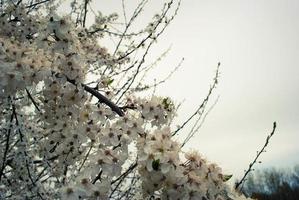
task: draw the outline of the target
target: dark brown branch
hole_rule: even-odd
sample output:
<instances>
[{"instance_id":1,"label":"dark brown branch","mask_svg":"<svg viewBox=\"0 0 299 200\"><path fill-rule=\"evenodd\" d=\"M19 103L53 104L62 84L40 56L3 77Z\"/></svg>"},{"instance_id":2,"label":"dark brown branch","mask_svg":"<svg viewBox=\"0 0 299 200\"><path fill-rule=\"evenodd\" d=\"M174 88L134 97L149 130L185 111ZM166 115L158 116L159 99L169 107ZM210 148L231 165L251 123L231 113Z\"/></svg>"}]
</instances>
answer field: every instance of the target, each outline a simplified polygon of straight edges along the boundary
<instances>
[{"instance_id":1,"label":"dark brown branch","mask_svg":"<svg viewBox=\"0 0 299 200\"><path fill-rule=\"evenodd\" d=\"M124 116L124 112L115 104L106 97L101 94L97 91L90 87L85 85L86 84L82 84L83 88L88 92L96 97L97 97L100 102L105 104L111 108L112 110L112 111L116 112L119 116Z\"/></svg>"},{"instance_id":2,"label":"dark brown branch","mask_svg":"<svg viewBox=\"0 0 299 200\"><path fill-rule=\"evenodd\" d=\"M51 1L49 0L45 0L43 1L37 2L33 4L31 4L25 7L28 8L32 8L37 7L35 6Z\"/></svg>"},{"instance_id":3,"label":"dark brown branch","mask_svg":"<svg viewBox=\"0 0 299 200\"><path fill-rule=\"evenodd\" d=\"M121 179L122 179L128 175L133 169L137 167L137 161L131 165L126 171L117 178L115 180L111 181L111 184L113 184L120 180Z\"/></svg>"},{"instance_id":4,"label":"dark brown branch","mask_svg":"<svg viewBox=\"0 0 299 200\"><path fill-rule=\"evenodd\" d=\"M135 110L138 108L136 106L132 105L126 105L118 108L121 108L119 109L126 110L128 109Z\"/></svg>"},{"instance_id":5,"label":"dark brown branch","mask_svg":"<svg viewBox=\"0 0 299 200\"><path fill-rule=\"evenodd\" d=\"M19 0L16 5L19 5L22 1L23 0Z\"/></svg>"},{"instance_id":6,"label":"dark brown branch","mask_svg":"<svg viewBox=\"0 0 299 200\"><path fill-rule=\"evenodd\" d=\"M48 159L46 159L46 161L52 161L58 158L59 156L60 155L56 155ZM45 160L37 160L33 160L32 163L35 164L43 163Z\"/></svg>"},{"instance_id":7,"label":"dark brown branch","mask_svg":"<svg viewBox=\"0 0 299 200\"><path fill-rule=\"evenodd\" d=\"M14 118L15 118L15 123L18 128L20 124L19 123L19 122L16 111L15 105L13 104L12 106ZM23 135L20 129L21 128L17 129L17 131L20 137L20 141L23 142ZM25 153L26 155L26 152Z\"/></svg>"},{"instance_id":8,"label":"dark brown branch","mask_svg":"<svg viewBox=\"0 0 299 200\"><path fill-rule=\"evenodd\" d=\"M109 198L111 198L113 194L117 189L128 174L130 174L132 170L133 171L137 166L137 161L131 165L127 170L116 179L112 181L111 180L111 184L113 184L117 182L118 181L119 181L113 190L110 194Z\"/></svg>"},{"instance_id":9,"label":"dark brown branch","mask_svg":"<svg viewBox=\"0 0 299 200\"><path fill-rule=\"evenodd\" d=\"M267 136L266 141L263 147L262 148L257 154L254 160L249 165L249 167L242 178L238 183L236 183L235 187L236 191L241 185L242 184L244 183L246 179L245 179L247 175L248 175L251 170L252 172L252 168L257 161L257 160L262 153L265 152L265 149L269 143L270 138L273 136L276 129L276 122L273 123L273 128L271 133Z\"/></svg>"},{"instance_id":10,"label":"dark brown branch","mask_svg":"<svg viewBox=\"0 0 299 200\"><path fill-rule=\"evenodd\" d=\"M131 32L133 33L124 34L111 31L106 28L98 28L96 29L95 29L91 31L87 32L88 34L92 35L98 32L103 32L111 35L125 37L139 36L141 34L145 32L141 31L135 33Z\"/></svg>"},{"instance_id":11,"label":"dark brown branch","mask_svg":"<svg viewBox=\"0 0 299 200\"><path fill-rule=\"evenodd\" d=\"M97 176L92 182L92 184L95 184L97 180L100 180L101 178L101 176L103 172L102 169Z\"/></svg>"},{"instance_id":12,"label":"dark brown branch","mask_svg":"<svg viewBox=\"0 0 299 200\"><path fill-rule=\"evenodd\" d=\"M110 107L112 110L112 111L116 112L119 116L124 116L124 112L115 104L106 97L104 96L94 89L90 87L85 84L81 83L81 84L85 91L86 91L94 96L98 99L100 103L103 103ZM62 77L64 76L67 80L70 83L76 86L78 83L74 80L73 80L62 74L58 73L52 72L57 77Z\"/></svg>"},{"instance_id":13,"label":"dark brown branch","mask_svg":"<svg viewBox=\"0 0 299 200\"><path fill-rule=\"evenodd\" d=\"M30 93L27 88L25 89L27 94L29 98L32 102L36 109L40 112L40 110L37 103L36 102L33 98L31 94Z\"/></svg>"},{"instance_id":14,"label":"dark brown branch","mask_svg":"<svg viewBox=\"0 0 299 200\"><path fill-rule=\"evenodd\" d=\"M133 199L128 197L130 196L128 195L131 195L131 190L133 190L133 186L135 185L139 178L140 177L134 176L133 176L131 180L131 187L130 187L121 195L119 199ZM133 194L135 193L134 191ZM124 197L126 198L123 198Z\"/></svg>"},{"instance_id":15,"label":"dark brown branch","mask_svg":"<svg viewBox=\"0 0 299 200\"><path fill-rule=\"evenodd\" d=\"M79 168L78 171L80 171L85 163L93 147L93 145L91 145L85 157L84 156L84 161L83 159L82 163Z\"/></svg>"},{"instance_id":16,"label":"dark brown branch","mask_svg":"<svg viewBox=\"0 0 299 200\"><path fill-rule=\"evenodd\" d=\"M26 160L25 159L26 163L26 167L28 175L29 178L33 186L36 187L36 181L34 181L32 176L31 175L28 161ZM37 192L37 197L38 195L40 199L44 200L44 199L41 194L37 191L36 194Z\"/></svg>"},{"instance_id":17,"label":"dark brown branch","mask_svg":"<svg viewBox=\"0 0 299 200\"><path fill-rule=\"evenodd\" d=\"M11 115L10 122L10 126L8 130L7 131L6 137L5 148L3 157L2 164L0 172L0 182L3 174L4 176L4 170L6 166L6 160L9 148L10 136L11 131L12 127L12 123L14 116L14 110L13 110Z\"/></svg>"},{"instance_id":18,"label":"dark brown branch","mask_svg":"<svg viewBox=\"0 0 299 200\"><path fill-rule=\"evenodd\" d=\"M25 159L25 163L28 175L29 178L33 186L36 186L36 181L34 181L32 176L31 176L29 163L28 163L27 159ZM18 128L20 126L16 110L14 103L12 106L13 115L15 119L15 123ZM24 137L22 132L21 131L20 127L18 130L17 130L20 136L20 141L23 142L23 137ZM39 199L44 199L41 194L37 191L37 195L41 198ZM27 158L28 156L26 150L25 149L24 154Z\"/></svg>"},{"instance_id":19,"label":"dark brown branch","mask_svg":"<svg viewBox=\"0 0 299 200\"><path fill-rule=\"evenodd\" d=\"M82 26L83 25L84 28L86 24L86 19L88 10L87 7L89 0L85 0L84 5L84 11L83 22Z\"/></svg>"}]
</instances>

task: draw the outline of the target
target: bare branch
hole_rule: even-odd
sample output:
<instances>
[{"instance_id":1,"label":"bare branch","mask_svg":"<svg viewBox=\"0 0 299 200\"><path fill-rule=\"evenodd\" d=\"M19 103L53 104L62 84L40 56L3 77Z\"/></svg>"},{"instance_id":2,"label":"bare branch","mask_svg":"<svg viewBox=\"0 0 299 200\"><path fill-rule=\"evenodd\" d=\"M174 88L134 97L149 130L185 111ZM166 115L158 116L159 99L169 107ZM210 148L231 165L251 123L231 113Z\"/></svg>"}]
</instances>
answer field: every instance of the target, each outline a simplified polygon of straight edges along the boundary
<instances>
[{"instance_id":1,"label":"bare branch","mask_svg":"<svg viewBox=\"0 0 299 200\"><path fill-rule=\"evenodd\" d=\"M110 194L110 197L108 198L111 198L113 194L117 189L125 178L129 174L137 167L137 161L131 165L126 171L117 178L110 183L113 184L117 182L118 182L117 184Z\"/></svg>"},{"instance_id":2,"label":"bare branch","mask_svg":"<svg viewBox=\"0 0 299 200\"><path fill-rule=\"evenodd\" d=\"M0 171L0 182L1 180L2 175L4 175L4 170L6 166L6 160L9 148L10 136L12 127L12 123L14 116L14 108L11 115L9 129L7 131L6 137L5 148L3 157L2 161L2 165Z\"/></svg>"},{"instance_id":3,"label":"bare branch","mask_svg":"<svg viewBox=\"0 0 299 200\"><path fill-rule=\"evenodd\" d=\"M126 23L126 25L125 30L124 30L120 39L114 51L113 55L115 55L117 51L123 40L124 36L127 32L127 31L131 25L132 23L137 17L141 12L144 6L147 2L147 0L143 0L137 7L134 12L128 23ZM123 6L124 11L125 13L125 10ZM126 21L126 16L125 19Z\"/></svg>"},{"instance_id":4,"label":"bare branch","mask_svg":"<svg viewBox=\"0 0 299 200\"><path fill-rule=\"evenodd\" d=\"M213 91L216 87L216 86L218 83L219 72L220 62L219 62L217 67L216 72L214 79L214 81L211 87L210 88L208 93L206 97L198 108L184 123L175 131L174 132L172 135L172 136L176 135L179 131L183 129L185 125L187 125L198 113L199 115L200 110L202 110L206 105Z\"/></svg>"},{"instance_id":5,"label":"bare branch","mask_svg":"<svg viewBox=\"0 0 299 200\"><path fill-rule=\"evenodd\" d=\"M83 25L84 28L86 24L87 11L88 12L87 6L89 2L89 0L85 0L84 5L84 11L83 22L82 26Z\"/></svg>"},{"instance_id":6,"label":"bare branch","mask_svg":"<svg viewBox=\"0 0 299 200\"><path fill-rule=\"evenodd\" d=\"M127 82L122 86L120 90L117 91L116 95L118 95L123 89L123 91L116 102L118 103L126 92L128 91L134 82L141 69L141 66L144 64L145 60L146 57L151 47L157 39L165 30L167 26L166 24L160 31L156 34L155 39L152 39L146 48L145 52L144 52L142 57L133 76L129 78ZM155 27L154 29L156 30L159 25L161 22L161 21L166 15L170 8L173 1L170 1L167 5L167 7L163 13L161 18L158 23ZM177 15L180 4L180 2L179 2L175 11L174 12L173 16L169 19L169 22L173 20L175 15ZM132 51L126 54L127 57L129 55L139 48L138 45L134 51ZM152 36L152 33L143 41L144 42ZM144 43L140 44L141 45Z\"/></svg>"},{"instance_id":7,"label":"bare branch","mask_svg":"<svg viewBox=\"0 0 299 200\"><path fill-rule=\"evenodd\" d=\"M151 32L134 48L132 50L128 51L123 55L117 58L116 60L119 61L127 57L137 50L138 49L144 45L144 44L147 40L152 38L153 34L153 32ZM172 3L173 5L173 0L171 0L167 5L167 7L162 14L161 18L160 19L157 24L153 27L153 31L156 31L161 23L162 23L162 21L165 17L171 7ZM179 4L175 12L174 16L176 15L180 4ZM165 26L161 32L160 30L160 34L162 33L165 28ZM169 21L170 21L174 18L172 17ZM155 37L157 38L159 34Z\"/></svg>"},{"instance_id":8,"label":"bare branch","mask_svg":"<svg viewBox=\"0 0 299 200\"><path fill-rule=\"evenodd\" d=\"M209 113L210 113L217 103L219 99L219 96L218 96L214 103L211 106L208 110L203 117L203 119L201 120L203 112L201 112L201 114L198 118L196 122L194 124L191 130L185 139L181 146L182 147L193 137L195 133L197 133L200 128L201 128L205 121L205 120ZM199 121L201 121L199 125L198 126Z\"/></svg>"},{"instance_id":9,"label":"bare branch","mask_svg":"<svg viewBox=\"0 0 299 200\"><path fill-rule=\"evenodd\" d=\"M276 129L276 122L273 123L273 128L271 133L267 136L266 141L263 147L262 148L257 154L254 160L249 165L249 167L242 178L238 183L236 183L235 188L236 190L242 185L240 184L244 184L246 176L252 171L252 168L257 161L257 160L264 151L265 153L265 149L269 143L270 138L273 136Z\"/></svg>"},{"instance_id":10,"label":"bare branch","mask_svg":"<svg viewBox=\"0 0 299 200\"><path fill-rule=\"evenodd\" d=\"M31 4L25 7L27 8L31 8L31 9L36 7L37 6L45 3L50 1L52 0L46 0L42 1L39 1L35 3Z\"/></svg>"}]
</instances>

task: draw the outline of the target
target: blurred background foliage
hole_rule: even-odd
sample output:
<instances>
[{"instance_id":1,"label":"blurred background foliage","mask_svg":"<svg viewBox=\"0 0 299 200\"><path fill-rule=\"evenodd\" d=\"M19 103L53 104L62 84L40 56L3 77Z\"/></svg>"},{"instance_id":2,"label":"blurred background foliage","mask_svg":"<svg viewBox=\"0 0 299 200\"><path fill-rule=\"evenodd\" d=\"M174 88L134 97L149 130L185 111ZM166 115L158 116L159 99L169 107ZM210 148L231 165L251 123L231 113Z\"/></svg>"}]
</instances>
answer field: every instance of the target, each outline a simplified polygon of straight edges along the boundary
<instances>
[{"instance_id":1,"label":"blurred background foliage","mask_svg":"<svg viewBox=\"0 0 299 200\"><path fill-rule=\"evenodd\" d=\"M259 200L299 200L299 163L292 168L286 169L271 168L260 170L256 170L249 175L243 186L242 191L246 196L258 199Z\"/></svg>"}]
</instances>

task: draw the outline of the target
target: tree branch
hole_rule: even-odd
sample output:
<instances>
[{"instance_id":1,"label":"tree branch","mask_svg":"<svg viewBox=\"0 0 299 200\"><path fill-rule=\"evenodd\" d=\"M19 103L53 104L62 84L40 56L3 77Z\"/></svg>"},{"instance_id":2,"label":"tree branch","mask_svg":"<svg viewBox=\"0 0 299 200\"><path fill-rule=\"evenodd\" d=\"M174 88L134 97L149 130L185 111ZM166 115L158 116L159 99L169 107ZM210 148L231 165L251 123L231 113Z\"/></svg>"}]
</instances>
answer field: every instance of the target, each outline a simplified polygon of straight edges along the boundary
<instances>
[{"instance_id":1,"label":"tree branch","mask_svg":"<svg viewBox=\"0 0 299 200\"><path fill-rule=\"evenodd\" d=\"M40 112L40 110L36 102L33 98L31 94L30 93L26 87L25 89L27 94L29 98L32 102L36 109Z\"/></svg>"},{"instance_id":2,"label":"tree branch","mask_svg":"<svg viewBox=\"0 0 299 200\"><path fill-rule=\"evenodd\" d=\"M184 126L190 122L197 114L201 114L198 112L205 107L213 91L216 87L216 86L218 83L219 72L220 62L219 62L217 67L216 72L212 86L211 85L208 93L206 97L198 108L184 123L175 131L174 132L172 135L173 136L177 134L180 130L184 128Z\"/></svg>"},{"instance_id":3,"label":"tree branch","mask_svg":"<svg viewBox=\"0 0 299 200\"><path fill-rule=\"evenodd\" d=\"M86 91L94 96L98 99L100 103L104 103L105 104L112 109L112 111L116 112L119 116L123 116L125 115L121 108L120 108L110 100L106 97L104 96L94 89L90 87L85 84L81 83L81 85L85 91ZM54 73L56 77L62 77L64 76L68 82L76 86L78 83L76 81L69 78L67 76L60 73L52 72L53 73Z\"/></svg>"},{"instance_id":4,"label":"tree branch","mask_svg":"<svg viewBox=\"0 0 299 200\"><path fill-rule=\"evenodd\" d=\"M252 169L253 165L257 162L257 160L262 153L265 152L265 149L269 143L270 138L273 136L276 129L276 122L273 123L273 128L271 133L267 136L266 141L263 147L262 148L257 154L255 158L252 163L249 164L249 167L240 181L241 182L236 183L235 187L236 191L241 185L242 184L244 183L246 179L245 179L246 177Z\"/></svg>"},{"instance_id":5,"label":"tree branch","mask_svg":"<svg viewBox=\"0 0 299 200\"><path fill-rule=\"evenodd\" d=\"M10 136L12 127L12 123L14 115L14 109L13 109L10 120L10 123L9 128L7 132L6 137L5 148L3 157L2 164L0 172L0 182L1 180L2 175L4 175L4 170L6 166L6 160L9 148Z\"/></svg>"},{"instance_id":6,"label":"tree branch","mask_svg":"<svg viewBox=\"0 0 299 200\"><path fill-rule=\"evenodd\" d=\"M84 10L83 23L83 27L85 27L86 23L86 19L88 10L87 7L89 0L85 0L84 5Z\"/></svg>"}]
</instances>

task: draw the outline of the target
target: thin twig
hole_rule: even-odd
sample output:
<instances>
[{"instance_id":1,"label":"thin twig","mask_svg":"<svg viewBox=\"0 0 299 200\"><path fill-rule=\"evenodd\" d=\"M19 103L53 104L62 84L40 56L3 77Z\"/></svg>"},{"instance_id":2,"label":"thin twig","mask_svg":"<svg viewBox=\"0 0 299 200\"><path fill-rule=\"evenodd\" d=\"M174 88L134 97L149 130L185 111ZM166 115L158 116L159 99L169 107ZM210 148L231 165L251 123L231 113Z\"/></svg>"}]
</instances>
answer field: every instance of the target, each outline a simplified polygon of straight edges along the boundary
<instances>
[{"instance_id":1,"label":"thin twig","mask_svg":"<svg viewBox=\"0 0 299 200\"><path fill-rule=\"evenodd\" d=\"M127 176L133 169L137 167L137 161L131 165L126 171L117 178L115 180L111 181L111 184L113 184L119 180Z\"/></svg>"},{"instance_id":2,"label":"thin twig","mask_svg":"<svg viewBox=\"0 0 299 200\"><path fill-rule=\"evenodd\" d=\"M38 5L45 3L49 1L52 1L50 0L43 0L45 1L40 1L33 4L28 5L27 7L26 5L26 8L30 8L35 7Z\"/></svg>"},{"instance_id":3,"label":"thin twig","mask_svg":"<svg viewBox=\"0 0 299 200\"><path fill-rule=\"evenodd\" d=\"M133 171L137 166L137 161L131 165L127 170L116 179L112 181L111 180L111 185L112 185L118 181L117 185L115 187L110 194L109 198L111 198L113 194L117 189L128 174L130 174L132 170Z\"/></svg>"},{"instance_id":4,"label":"thin twig","mask_svg":"<svg viewBox=\"0 0 299 200\"><path fill-rule=\"evenodd\" d=\"M151 85L149 85L142 87L138 88L138 85L135 90L141 91L146 90L148 89L157 87L157 86L162 84L166 82L169 78L171 78L172 75L177 71L179 67L181 67L182 64L184 60L184 58L182 58L178 65L167 75L164 79L160 80L157 82ZM146 73L144 73L143 77L145 77ZM141 82L142 81L139 81L139 85Z\"/></svg>"},{"instance_id":5,"label":"thin twig","mask_svg":"<svg viewBox=\"0 0 299 200\"><path fill-rule=\"evenodd\" d=\"M124 20L127 27L128 22L127 24L127 21L126 12L124 0L122 0L122 11L123 9Z\"/></svg>"},{"instance_id":6,"label":"thin twig","mask_svg":"<svg viewBox=\"0 0 299 200\"><path fill-rule=\"evenodd\" d=\"M82 171L81 170L87 159L93 147L93 145L91 145L85 157L84 156L84 161L83 159L82 163L79 168L78 171Z\"/></svg>"},{"instance_id":7,"label":"thin twig","mask_svg":"<svg viewBox=\"0 0 299 200\"><path fill-rule=\"evenodd\" d=\"M175 131L174 132L172 135L172 136L176 135L179 131L183 129L185 125L187 125L198 113L199 115L199 111L205 107L213 91L216 87L216 86L218 83L219 72L220 62L219 62L217 67L216 72L212 86L211 85L208 93L206 97L198 108L184 123Z\"/></svg>"},{"instance_id":8,"label":"thin twig","mask_svg":"<svg viewBox=\"0 0 299 200\"><path fill-rule=\"evenodd\" d=\"M153 34L153 32L150 32L146 37L142 40L141 41L135 48L129 51L128 51L123 55L117 58L116 60L119 61L125 58L144 45L144 44L148 39L152 38ZM163 19L164 19L170 8L173 3L173 0L171 0L167 5L166 9L165 10L162 14L160 18L156 24L153 28L153 31L156 31L159 26L161 23ZM178 8L175 12L175 16L176 15ZM178 6L179 8L179 5Z\"/></svg>"},{"instance_id":9,"label":"thin twig","mask_svg":"<svg viewBox=\"0 0 299 200\"><path fill-rule=\"evenodd\" d=\"M128 23L126 23L126 25L125 30L124 30L120 39L116 46L115 50L114 51L113 56L115 55L117 51L123 40L124 36L134 20L134 18L135 20L140 13L141 13L142 9L147 2L147 0L143 0L137 7L134 12Z\"/></svg>"},{"instance_id":10,"label":"thin twig","mask_svg":"<svg viewBox=\"0 0 299 200\"><path fill-rule=\"evenodd\" d=\"M5 147L2 163L1 169L0 172L0 182L1 180L2 175L4 175L4 170L6 166L6 160L9 148L10 136L12 127L12 123L14 116L14 112L13 110L11 115L9 128L7 132L6 138Z\"/></svg>"},{"instance_id":11,"label":"thin twig","mask_svg":"<svg viewBox=\"0 0 299 200\"><path fill-rule=\"evenodd\" d=\"M273 122L273 128L271 133L267 136L266 141L263 147L262 148L257 154L254 160L249 165L249 167L242 178L238 183L236 183L235 187L236 191L241 185L242 184L244 183L246 179L245 179L247 175L248 175L251 170L252 172L252 168L257 161L257 160L262 153L265 152L265 149L269 143L270 138L274 135L276 128L276 122Z\"/></svg>"},{"instance_id":12,"label":"thin twig","mask_svg":"<svg viewBox=\"0 0 299 200\"><path fill-rule=\"evenodd\" d=\"M32 176L31 175L29 165L27 158L26 158L25 159L25 163L28 175L29 178L33 186L36 186L36 181L34 181ZM15 119L15 123L18 128L20 125L17 114L16 109L14 103L12 106L13 114ZM23 133L22 133L20 128L17 129L17 130L20 136L20 141L23 142ZM38 191L36 192L39 197L43 200L44 199L41 194ZM24 150L24 155L27 157L28 157L26 150Z\"/></svg>"},{"instance_id":13,"label":"thin twig","mask_svg":"<svg viewBox=\"0 0 299 200\"><path fill-rule=\"evenodd\" d=\"M196 122L194 124L191 130L185 139L181 146L182 147L193 137L195 133L197 133L200 128L201 128L205 121L205 120L209 113L210 113L217 103L219 99L219 96L218 96L214 103L211 106L205 114L202 120L201 119L202 117L202 115L200 115ZM201 121L199 125L197 127L197 123L198 124L200 120L201 120ZM204 110L202 113L203 114Z\"/></svg>"},{"instance_id":14,"label":"thin twig","mask_svg":"<svg viewBox=\"0 0 299 200\"><path fill-rule=\"evenodd\" d=\"M122 91L123 90L122 94L118 97L117 103L120 101L123 96L130 88L131 87L140 71L140 69L142 65L145 61L145 59L151 47L159 36L164 32L167 26L166 24L160 31L156 34L155 39L152 39L147 47L135 72L131 78L122 86L120 90L117 91L116 95ZM158 26L161 23L161 19L165 17L170 8L173 1L171 1L166 5L168 5L161 18L159 21L158 25L157 24L155 28L156 30ZM180 5L180 3L179 3L176 9L174 15L168 20L171 21L172 21L175 15L177 15L178 10ZM127 54L127 56L133 52L132 50L132 52ZM150 39L152 35L151 36L152 32L149 37ZM148 39L147 37L146 41ZM138 46L137 48L139 48ZM144 41L145 43L145 40Z\"/></svg>"}]
</instances>

